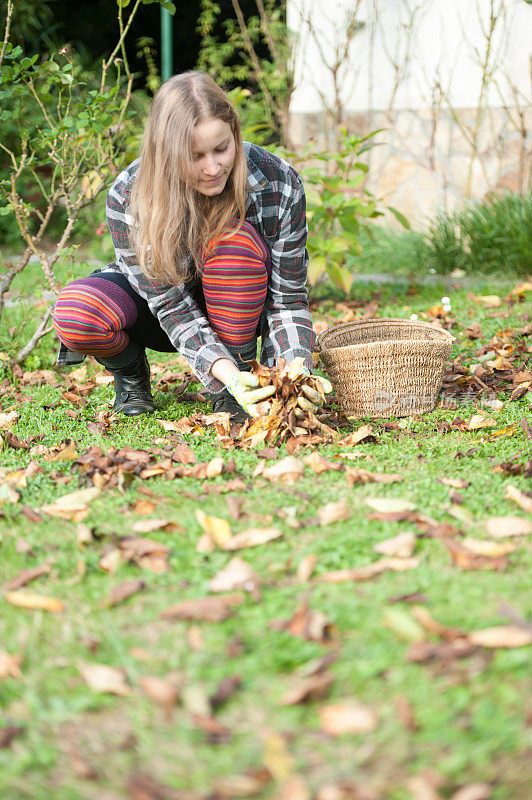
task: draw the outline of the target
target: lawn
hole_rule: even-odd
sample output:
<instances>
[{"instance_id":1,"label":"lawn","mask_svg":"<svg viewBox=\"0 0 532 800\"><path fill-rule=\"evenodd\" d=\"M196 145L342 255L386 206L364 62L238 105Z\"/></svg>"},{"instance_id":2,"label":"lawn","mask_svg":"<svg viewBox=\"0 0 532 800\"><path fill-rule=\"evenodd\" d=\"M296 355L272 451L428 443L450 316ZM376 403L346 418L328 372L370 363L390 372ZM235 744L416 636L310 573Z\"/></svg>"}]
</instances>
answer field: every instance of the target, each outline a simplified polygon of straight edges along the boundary
<instances>
[{"instance_id":1,"label":"lawn","mask_svg":"<svg viewBox=\"0 0 532 800\"><path fill-rule=\"evenodd\" d=\"M293 453L301 468L294 481L273 482L259 473L288 456L284 445L276 450L222 448L212 425L179 426L179 419L210 411L208 404L180 400L174 391L186 366L178 357L149 353L158 413L138 420L108 414L113 394L104 370L91 360L73 374L53 367L53 343L48 339L13 376L8 358L0 355L1 387L0 579L5 588L0 626L0 797L10 800L137 800L258 797L286 800L435 800L439 798L528 800L532 784L531 626L530 535L492 536L485 521L497 517L519 518L496 530L524 534L529 517L532 388L510 401L511 386L488 405L488 394L459 396L451 408L447 397L432 413L395 420L358 418L338 432L338 440L314 448L332 465L318 473L309 448ZM530 322L530 290L504 301L519 280L468 278L467 286L437 279L422 284L402 276L379 287L368 281L352 291L357 301L375 301L380 317L421 316L447 296L451 297L454 358L463 353L465 366L479 362L476 352L501 330L525 331ZM409 532L410 562L369 577L363 568L382 558L374 545ZM251 529L277 529L282 535L258 546L229 552L221 547L227 530L216 520L228 521L232 535ZM39 300L6 308L0 348L7 353ZM101 491L59 517L41 510L62 495L96 486ZM216 594L210 582L237 556L253 571ZM360 313L330 297L315 303L314 318L328 322ZM531 336L515 334L507 354L515 368L530 369ZM217 621L178 618L198 610L197 604L160 614L185 600L212 597ZM117 455L130 466L95 470L104 456L88 448L144 451ZM484 646L469 633L504 625L502 646ZM338 441L369 423L372 435L353 445ZM394 482L367 482L353 469L401 477ZM337 522L320 519L324 505L343 502ZM484 541L485 552L468 550L463 538ZM346 569L356 570L339 583L327 573ZM24 585L27 570L45 564L41 574ZM392 499L411 505L391 517ZM210 523L210 547L197 545ZM153 544L133 544L126 536L143 536ZM478 322L478 338L470 339L465 329ZM385 502L381 513L367 503L377 497ZM501 303L473 300L497 293ZM4 586L22 573L18 590ZM507 497L507 486L514 486L519 502ZM56 611L13 604L56 606ZM118 585L130 598L112 595ZM222 599L236 593L232 607Z\"/></svg>"}]
</instances>

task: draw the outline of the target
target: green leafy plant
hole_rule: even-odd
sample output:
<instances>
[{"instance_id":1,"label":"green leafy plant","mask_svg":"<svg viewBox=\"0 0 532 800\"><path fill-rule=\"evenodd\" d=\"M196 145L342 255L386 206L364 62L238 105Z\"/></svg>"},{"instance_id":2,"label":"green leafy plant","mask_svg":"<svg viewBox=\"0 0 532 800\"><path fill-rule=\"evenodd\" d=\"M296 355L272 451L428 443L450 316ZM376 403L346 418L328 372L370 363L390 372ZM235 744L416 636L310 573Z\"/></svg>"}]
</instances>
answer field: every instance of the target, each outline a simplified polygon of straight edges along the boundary
<instances>
[{"instance_id":1,"label":"green leafy plant","mask_svg":"<svg viewBox=\"0 0 532 800\"><path fill-rule=\"evenodd\" d=\"M473 201L449 214L441 213L430 227L427 237L428 255L432 265L438 272L447 273L457 269L490 273L503 269L522 274L528 274L532 267L532 192L522 195L507 192L500 197L494 195L483 201Z\"/></svg>"},{"instance_id":2,"label":"green leafy plant","mask_svg":"<svg viewBox=\"0 0 532 800\"><path fill-rule=\"evenodd\" d=\"M309 285L314 287L329 279L335 286L349 295L354 274L346 267L346 262L362 252L360 234L366 230L371 237L372 228L369 221L385 214L379 205L379 200L363 187L369 167L359 158L374 145L370 140L379 130L362 137L349 133L343 128L340 132L342 145L338 151L307 152L295 160L311 160L311 165L302 167L301 172L306 187L307 201L307 214L309 230L308 247L310 257L309 272ZM386 207L405 227L409 227L407 220L394 208ZM323 166L314 164L315 161L322 162Z\"/></svg>"},{"instance_id":3,"label":"green leafy plant","mask_svg":"<svg viewBox=\"0 0 532 800\"><path fill-rule=\"evenodd\" d=\"M19 257L3 265L0 280L0 316L5 296L16 276L27 267L31 256L37 256L42 266L44 279L53 293L61 290L54 274L54 267L76 249L69 242L82 210L93 202L114 177L127 153L131 141L129 120L134 113L129 108L133 78L127 62L124 41L139 6L153 0L136 0L126 18L123 10L129 0L119 0L117 10L118 40L114 49L101 66L96 85L91 87L73 67L74 62L68 46L46 56L27 55L10 41L10 25L14 9L13 0L8 0L5 32L0 49L0 127L9 123L9 139L0 143L5 160L0 165L0 215L15 219L24 249ZM51 330L47 325L54 304L50 303L29 342L15 354L16 361L23 361L41 337ZM55 230L52 245L47 238L52 220L62 211L63 225ZM159 1L172 11L173 5L165 0Z\"/></svg>"}]
</instances>

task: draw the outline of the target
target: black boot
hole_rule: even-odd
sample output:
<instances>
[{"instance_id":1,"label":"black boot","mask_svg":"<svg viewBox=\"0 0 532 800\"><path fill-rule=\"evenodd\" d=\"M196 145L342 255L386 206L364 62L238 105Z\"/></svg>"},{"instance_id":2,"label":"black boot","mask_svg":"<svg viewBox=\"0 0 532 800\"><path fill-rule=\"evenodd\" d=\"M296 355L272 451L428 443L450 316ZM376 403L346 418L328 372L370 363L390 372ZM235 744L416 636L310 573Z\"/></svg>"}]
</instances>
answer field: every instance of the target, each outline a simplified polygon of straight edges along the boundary
<instances>
[{"instance_id":1,"label":"black boot","mask_svg":"<svg viewBox=\"0 0 532 800\"><path fill-rule=\"evenodd\" d=\"M96 359L114 375L114 387L116 395L113 409L128 416L136 416L154 412L155 408L151 392L149 363L143 348L138 348L137 354L133 361L124 366L118 366L117 362L120 357L115 357L107 359Z\"/></svg>"},{"instance_id":2,"label":"black boot","mask_svg":"<svg viewBox=\"0 0 532 800\"><path fill-rule=\"evenodd\" d=\"M231 416L230 418L231 422L241 424L247 421L250 417L238 403L228 390L227 388L226 388L219 392L211 394L212 406L214 412L228 412Z\"/></svg>"}]
</instances>

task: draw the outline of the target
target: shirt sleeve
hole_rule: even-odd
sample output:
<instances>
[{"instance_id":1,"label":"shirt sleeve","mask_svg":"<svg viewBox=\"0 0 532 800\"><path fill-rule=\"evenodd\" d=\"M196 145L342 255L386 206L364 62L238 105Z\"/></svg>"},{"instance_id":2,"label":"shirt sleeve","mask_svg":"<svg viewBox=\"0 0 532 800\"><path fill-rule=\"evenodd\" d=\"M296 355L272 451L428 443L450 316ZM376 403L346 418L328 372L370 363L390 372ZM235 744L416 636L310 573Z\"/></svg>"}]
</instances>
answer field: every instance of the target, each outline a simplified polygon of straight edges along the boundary
<instances>
[{"instance_id":1,"label":"shirt sleeve","mask_svg":"<svg viewBox=\"0 0 532 800\"><path fill-rule=\"evenodd\" d=\"M306 205L305 194L301 178L295 171L291 170L285 183L279 208L279 217L277 235L271 248L272 270L266 302L266 315L268 330L263 343L263 357L269 366L274 365L279 356L285 358L288 362L299 356L304 358L306 366L312 371L312 354L315 342L312 320L308 305L307 278L308 267Z\"/></svg>"},{"instance_id":2,"label":"shirt sleeve","mask_svg":"<svg viewBox=\"0 0 532 800\"><path fill-rule=\"evenodd\" d=\"M176 285L164 284L150 279L143 273L129 239L129 232L133 221L125 206L125 186L118 181L111 188L108 195L106 208L107 220L115 251L116 261L114 267L124 274L135 291L147 301L150 311L154 314L176 350L186 358L192 370L207 389L213 393L224 389L224 384L210 374L211 367L217 359L225 358L235 362L233 357L215 334L184 284Z\"/></svg>"}]
</instances>

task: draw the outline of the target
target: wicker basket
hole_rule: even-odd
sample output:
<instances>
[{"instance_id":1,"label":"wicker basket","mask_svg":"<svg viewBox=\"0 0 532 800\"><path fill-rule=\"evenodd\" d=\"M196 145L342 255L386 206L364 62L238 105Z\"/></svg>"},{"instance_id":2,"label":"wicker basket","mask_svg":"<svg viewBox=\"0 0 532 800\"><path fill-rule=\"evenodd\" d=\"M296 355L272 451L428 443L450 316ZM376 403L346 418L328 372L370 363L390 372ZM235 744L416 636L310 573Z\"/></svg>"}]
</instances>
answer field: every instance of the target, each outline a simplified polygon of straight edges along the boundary
<instances>
[{"instance_id":1,"label":"wicker basket","mask_svg":"<svg viewBox=\"0 0 532 800\"><path fill-rule=\"evenodd\" d=\"M444 371L450 356L454 337L444 329L435 328L427 323L400 319L367 319L336 325L326 330L318 337L317 348L344 412L351 417L369 416L386 417L398 417L427 412L434 408L442 381Z\"/></svg>"}]
</instances>

